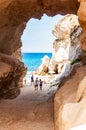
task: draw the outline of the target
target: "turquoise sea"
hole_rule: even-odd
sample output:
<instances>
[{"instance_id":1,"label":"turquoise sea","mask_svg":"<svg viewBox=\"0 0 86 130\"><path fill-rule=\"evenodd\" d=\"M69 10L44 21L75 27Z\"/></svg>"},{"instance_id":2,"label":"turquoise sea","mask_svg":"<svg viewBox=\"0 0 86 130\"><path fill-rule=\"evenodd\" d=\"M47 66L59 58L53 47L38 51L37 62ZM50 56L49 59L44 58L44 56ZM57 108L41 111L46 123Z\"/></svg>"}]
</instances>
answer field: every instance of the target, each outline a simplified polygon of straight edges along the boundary
<instances>
[{"instance_id":1,"label":"turquoise sea","mask_svg":"<svg viewBox=\"0 0 86 130\"><path fill-rule=\"evenodd\" d=\"M22 59L28 69L28 71L35 71L36 70L38 66L40 66L42 62L42 58L46 55L50 58L52 57L52 53L22 53Z\"/></svg>"}]
</instances>

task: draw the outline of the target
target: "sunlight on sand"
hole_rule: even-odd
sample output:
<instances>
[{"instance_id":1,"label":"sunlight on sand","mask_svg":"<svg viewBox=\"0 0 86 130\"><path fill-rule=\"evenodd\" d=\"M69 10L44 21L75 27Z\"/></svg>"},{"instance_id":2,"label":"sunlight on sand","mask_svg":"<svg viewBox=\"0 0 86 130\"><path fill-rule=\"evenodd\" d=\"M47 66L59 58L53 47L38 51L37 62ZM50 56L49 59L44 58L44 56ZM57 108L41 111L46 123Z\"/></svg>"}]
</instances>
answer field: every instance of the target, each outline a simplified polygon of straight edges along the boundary
<instances>
[{"instance_id":1,"label":"sunlight on sand","mask_svg":"<svg viewBox=\"0 0 86 130\"><path fill-rule=\"evenodd\" d=\"M25 82L22 88L20 88L21 92L19 96L16 98L12 100L1 100L0 105L0 130L54 130L53 117L53 103L51 99L51 96L55 93L55 89L51 90L50 88L49 90L49 84L46 83L45 85L43 82L43 88L41 91L38 87L38 91L35 91L33 84L31 87L31 83L29 77L26 81L26 85ZM48 101L49 99L49 103Z\"/></svg>"},{"instance_id":2,"label":"sunlight on sand","mask_svg":"<svg viewBox=\"0 0 86 130\"><path fill-rule=\"evenodd\" d=\"M72 130L86 130L86 124L82 125L80 125L76 127L69 129Z\"/></svg>"}]
</instances>

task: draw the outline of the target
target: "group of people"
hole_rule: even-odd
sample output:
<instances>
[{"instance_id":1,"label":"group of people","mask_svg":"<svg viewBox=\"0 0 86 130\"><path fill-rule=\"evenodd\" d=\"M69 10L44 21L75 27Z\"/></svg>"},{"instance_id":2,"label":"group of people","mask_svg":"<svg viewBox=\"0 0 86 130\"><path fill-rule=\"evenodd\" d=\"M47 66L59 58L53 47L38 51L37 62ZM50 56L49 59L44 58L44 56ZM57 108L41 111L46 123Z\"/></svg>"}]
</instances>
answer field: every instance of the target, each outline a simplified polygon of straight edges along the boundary
<instances>
[{"instance_id":1,"label":"group of people","mask_svg":"<svg viewBox=\"0 0 86 130\"><path fill-rule=\"evenodd\" d=\"M41 91L42 90L43 82L40 78L39 80L37 76L35 80L34 79L33 74L31 77L31 85L34 85L35 90L39 90L38 89L39 86Z\"/></svg>"}]
</instances>

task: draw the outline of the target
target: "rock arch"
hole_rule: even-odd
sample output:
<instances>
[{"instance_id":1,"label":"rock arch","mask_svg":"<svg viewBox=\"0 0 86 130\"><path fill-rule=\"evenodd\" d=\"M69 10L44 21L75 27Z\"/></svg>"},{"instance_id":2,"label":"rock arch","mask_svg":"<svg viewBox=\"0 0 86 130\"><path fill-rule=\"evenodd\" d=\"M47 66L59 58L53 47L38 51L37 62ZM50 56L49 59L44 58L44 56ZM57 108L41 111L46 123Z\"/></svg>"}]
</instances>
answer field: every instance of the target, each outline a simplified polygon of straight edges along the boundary
<instances>
[{"instance_id":1,"label":"rock arch","mask_svg":"<svg viewBox=\"0 0 86 130\"><path fill-rule=\"evenodd\" d=\"M85 0L81 0L80 3L76 0L71 1L69 0L47 0L27 0L23 1L19 0L1 0L0 3L0 62L1 70L7 70L5 71L1 71L0 74L0 97L3 98L12 98L16 97L19 93L19 88L21 77L23 77L24 73L26 70L23 63L17 59L15 59L12 55L13 53L17 51L17 49L21 47L22 45L21 41L20 43L20 38L22 34L28 20L33 17L34 18L41 19L41 16L45 13L49 16L53 16L57 14L61 14L63 15L68 13L77 14L77 10L78 11L79 19L85 35L85 24L85 20L82 8L82 6L84 7L83 1L85 3L86 3ZM82 43L84 42L83 37L82 35ZM86 45L84 44L85 46L81 48L85 48ZM83 15L83 20L82 17L82 13ZM8 64L9 66L9 67L7 66ZM80 4L80 9L79 7ZM79 8L79 12L78 10ZM11 77L10 75L11 73ZM5 84L4 82L5 80Z\"/></svg>"},{"instance_id":2,"label":"rock arch","mask_svg":"<svg viewBox=\"0 0 86 130\"><path fill-rule=\"evenodd\" d=\"M34 18L41 19L41 16L45 13L49 16L53 16L57 14L65 14L70 13L77 14L78 6L79 8L79 2L78 4L77 0L72 1L66 0L62 0L64 1L58 0L60 1L53 0L53 3L52 0L47 0L47 3L46 0L40 0L42 1L36 0L32 0L34 1L28 0L24 1L18 0L5 0L3 1L4 2L0 1L0 35L0 52L10 55L11 54L17 49L22 46L21 45L19 41L20 39L20 37L25 27L28 20L33 17ZM9 49L8 47L9 45Z\"/></svg>"}]
</instances>

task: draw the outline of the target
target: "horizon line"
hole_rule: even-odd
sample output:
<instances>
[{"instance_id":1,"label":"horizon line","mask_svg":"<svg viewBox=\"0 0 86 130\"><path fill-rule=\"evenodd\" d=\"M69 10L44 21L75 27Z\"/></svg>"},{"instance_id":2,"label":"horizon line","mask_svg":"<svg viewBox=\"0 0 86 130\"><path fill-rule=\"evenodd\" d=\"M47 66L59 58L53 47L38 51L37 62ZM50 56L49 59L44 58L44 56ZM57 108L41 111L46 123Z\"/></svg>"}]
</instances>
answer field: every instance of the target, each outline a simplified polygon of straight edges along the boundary
<instances>
[{"instance_id":1,"label":"horizon line","mask_svg":"<svg viewBox=\"0 0 86 130\"><path fill-rule=\"evenodd\" d=\"M29 52L20 52L23 53L53 53L51 52L44 52L46 51L42 52L31 52L27 51Z\"/></svg>"}]
</instances>

